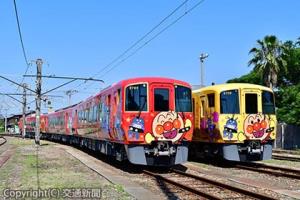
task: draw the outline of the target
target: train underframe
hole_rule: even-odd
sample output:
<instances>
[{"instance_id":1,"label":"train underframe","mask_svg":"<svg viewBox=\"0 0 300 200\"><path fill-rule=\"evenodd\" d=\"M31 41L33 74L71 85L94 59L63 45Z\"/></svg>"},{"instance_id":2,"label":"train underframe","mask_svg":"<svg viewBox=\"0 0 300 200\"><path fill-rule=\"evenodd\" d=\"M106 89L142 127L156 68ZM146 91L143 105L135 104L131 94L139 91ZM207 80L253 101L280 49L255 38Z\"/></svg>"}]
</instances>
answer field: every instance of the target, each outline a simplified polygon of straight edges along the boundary
<instances>
[{"instance_id":1,"label":"train underframe","mask_svg":"<svg viewBox=\"0 0 300 200\"><path fill-rule=\"evenodd\" d=\"M243 162L252 161L267 160L272 158L272 147L274 141L270 140L265 143L261 143L261 141L247 140L242 143L212 143L196 142L192 142L190 146L189 155L192 158L221 158L226 160L235 161L239 161Z\"/></svg>"},{"instance_id":2,"label":"train underframe","mask_svg":"<svg viewBox=\"0 0 300 200\"><path fill-rule=\"evenodd\" d=\"M120 161L129 160L131 163L139 165L157 166L168 167L173 165L180 164L187 162L188 158L188 141L182 141L181 144L173 144L170 142L152 142L151 145L147 145L131 144L127 145L120 143L113 142L106 140L102 140L74 135L55 134L47 133L41 133L41 139L52 141L62 142L66 144L77 146L91 150L95 152L99 152L106 155L114 157L116 160ZM26 137L34 138L35 133L31 132L27 132Z\"/></svg>"}]
</instances>

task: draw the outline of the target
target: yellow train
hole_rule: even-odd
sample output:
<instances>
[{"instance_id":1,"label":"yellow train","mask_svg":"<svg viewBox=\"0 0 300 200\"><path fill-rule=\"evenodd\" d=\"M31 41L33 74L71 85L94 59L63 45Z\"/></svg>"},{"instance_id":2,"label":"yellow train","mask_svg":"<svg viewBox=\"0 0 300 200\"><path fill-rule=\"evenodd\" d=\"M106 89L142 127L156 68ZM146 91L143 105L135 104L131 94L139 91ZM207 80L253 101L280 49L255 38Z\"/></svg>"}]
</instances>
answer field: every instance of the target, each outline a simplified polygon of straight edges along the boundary
<instances>
[{"instance_id":1,"label":"yellow train","mask_svg":"<svg viewBox=\"0 0 300 200\"><path fill-rule=\"evenodd\" d=\"M241 161L262 160L271 159L272 153L272 148L276 135L276 122L274 95L271 89L263 86L251 84L230 83L230 84L213 85L196 90L192 93L194 113L194 124L195 128L192 142L190 152L193 156L197 155L212 156L217 155L222 157L227 160Z\"/></svg>"}]
</instances>

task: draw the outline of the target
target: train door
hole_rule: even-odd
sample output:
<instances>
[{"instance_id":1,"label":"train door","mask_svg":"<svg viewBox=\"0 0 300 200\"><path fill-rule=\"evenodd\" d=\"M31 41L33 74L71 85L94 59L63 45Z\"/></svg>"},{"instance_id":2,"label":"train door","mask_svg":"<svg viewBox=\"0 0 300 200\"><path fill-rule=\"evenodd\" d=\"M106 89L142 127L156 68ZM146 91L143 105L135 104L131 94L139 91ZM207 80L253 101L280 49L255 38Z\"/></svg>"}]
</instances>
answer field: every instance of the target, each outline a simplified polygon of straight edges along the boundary
<instances>
[{"instance_id":1,"label":"train door","mask_svg":"<svg viewBox=\"0 0 300 200\"><path fill-rule=\"evenodd\" d=\"M200 96L200 114L199 112L200 116L200 134L203 135L207 126L207 122L206 109L207 105L206 101L206 97L204 96Z\"/></svg>"},{"instance_id":2,"label":"train door","mask_svg":"<svg viewBox=\"0 0 300 200\"><path fill-rule=\"evenodd\" d=\"M117 137L117 135L115 127L115 123L117 108L117 94L116 90L113 94L112 98L111 107L111 114L110 121L111 119L110 123L111 121L110 126L111 124L110 128L112 136L115 138Z\"/></svg>"},{"instance_id":3,"label":"train door","mask_svg":"<svg viewBox=\"0 0 300 200\"><path fill-rule=\"evenodd\" d=\"M175 112L175 101L174 84L150 84L150 108L151 116L153 116L152 125L152 130L154 138L159 138L159 140L166 140L174 142L178 139L177 135L180 135L174 125L178 121L179 124L183 124L182 117L183 117L181 112Z\"/></svg>"},{"instance_id":4,"label":"train door","mask_svg":"<svg viewBox=\"0 0 300 200\"><path fill-rule=\"evenodd\" d=\"M74 112L73 110L73 116L72 121L73 119L72 130L72 134L77 134L77 132L75 131L77 131L79 119L78 115L78 111L77 108Z\"/></svg>"},{"instance_id":5,"label":"train door","mask_svg":"<svg viewBox=\"0 0 300 200\"><path fill-rule=\"evenodd\" d=\"M64 119L65 123L64 127L65 125L64 129L65 127L65 133L68 134L70 133L69 120L69 114L67 110L65 113L65 118Z\"/></svg>"},{"instance_id":6,"label":"train door","mask_svg":"<svg viewBox=\"0 0 300 200\"><path fill-rule=\"evenodd\" d=\"M111 108L111 95L108 95L107 98L107 105L106 120L106 127L109 134L110 132L110 122Z\"/></svg>"},{"instance_id":7,"label":"train door","mask_svg":"<svg viewBox=\"0 0 300 200\"><path fill-rule=\"evenodd\" d=\"M243 89L242 94L242 113L244 121L243 126L244 131L247 138L248 139L259 139L263 137L264 133L261 128L264 126L264 117L262 114L261 96L261 91L257 89Z\"/></svg>"},{"instance_id":8,"label":"train door","mask_svg":"<svg viewBox=\"0 0 300 200\"><path fill-rule=\"evenodd\" d=\"M170 84L152 84L150 85L150 89L152 96L151 101L152 101L150 109L151 112L159 113L160 112L164 112L173 111L175 110L174 101L174 86Z\"/></svg>"}]
</instances>

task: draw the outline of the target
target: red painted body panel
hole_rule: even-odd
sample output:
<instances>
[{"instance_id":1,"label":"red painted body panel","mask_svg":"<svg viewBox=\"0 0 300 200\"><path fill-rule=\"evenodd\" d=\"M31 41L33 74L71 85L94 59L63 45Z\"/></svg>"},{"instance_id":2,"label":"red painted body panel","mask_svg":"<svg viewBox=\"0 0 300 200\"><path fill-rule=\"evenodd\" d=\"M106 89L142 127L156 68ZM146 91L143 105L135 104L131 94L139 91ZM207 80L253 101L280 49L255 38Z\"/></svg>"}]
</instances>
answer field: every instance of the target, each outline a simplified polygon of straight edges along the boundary
<instances>
[{"instance_id":1,"label":"red painted body panel","mask_svg":"<svg viewBox=\"0 0 300 200\"><path fill-rule=\"evenodd\" d=\"M59 110L50 114L42 115L44 121L42 128L45 132L70 135L80 135L86 137L102 140L108 140L114 142L126 144L149 144L153 141L170 141L175 144L179 143L183 140L191 142L193 126L192 127L193 117L192 112L175 112L175 85L185 86L191 88L189 84L182 81L166 78L147 77L145 78L135 78L121 81L103 90L94 96L72 107ZM148 92L148 104L147 111L142 111L138 119L139 111L129 112L125 111L125 90L128 85L141 84L147 84ZM170 98L169 103L170 111L164 112L160 112L154 111L154 101L153 92L154 88L165 88L169 89ZM139 120L143 130L138 134L133 136L129 129ZM172 128L166 128L162 133L155 131L160 127L166 127L168 124ZM35 120L35 117L27 117L27 121Z\"/></svg>"}]
</instances>

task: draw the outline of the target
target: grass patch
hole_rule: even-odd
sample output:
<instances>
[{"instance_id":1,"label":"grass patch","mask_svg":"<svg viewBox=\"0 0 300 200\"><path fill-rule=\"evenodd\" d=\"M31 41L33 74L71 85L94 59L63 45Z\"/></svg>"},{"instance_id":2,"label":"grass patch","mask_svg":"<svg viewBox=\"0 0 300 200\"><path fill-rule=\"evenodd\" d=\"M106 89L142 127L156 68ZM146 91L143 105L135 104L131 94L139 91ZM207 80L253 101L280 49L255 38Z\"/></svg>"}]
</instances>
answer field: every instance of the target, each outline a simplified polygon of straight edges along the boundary
<instances>
[{"instance_id":1,"label":"grass patch","mask_svg":"<svg viewBox=\"0 0 300 200\"><path fill-rule=\"evenodd\" d=\"M207 164L198 162L191 161L187 162L190 163L194 165L198 166L202 168L208 169L212 167L211 166Z\"/></svg>"},{"instance_id":2,"label":"grass patch","mask_svg":"<svg viewBox=\"0 0 300 200\"><path fill-rule=\"evenodd\" d=\"M132 197L126 193L121 185L112 185L96 173L92 171L75 158L69 155L68 153L54 145L55 143L44 141L42 142L50 144L48 145L38 146L38 161L37 158L37 148L33 140L25 140L17 138L11 138L10 145L14 146L16 149L15 153L0 170L0 200L4 189L8 188L13 189L22 189L26 190L31 189L38 189L38 184L41 189L47 189L54 188L61 189L75 188L73 189L96 188L100 188L107 197L107 199L130 199Z\"/></svg>"}]
</instances>

